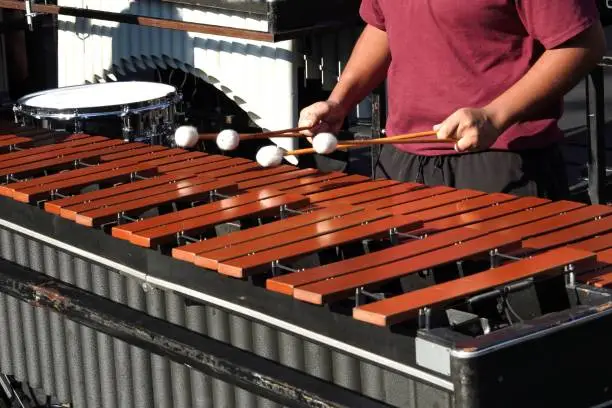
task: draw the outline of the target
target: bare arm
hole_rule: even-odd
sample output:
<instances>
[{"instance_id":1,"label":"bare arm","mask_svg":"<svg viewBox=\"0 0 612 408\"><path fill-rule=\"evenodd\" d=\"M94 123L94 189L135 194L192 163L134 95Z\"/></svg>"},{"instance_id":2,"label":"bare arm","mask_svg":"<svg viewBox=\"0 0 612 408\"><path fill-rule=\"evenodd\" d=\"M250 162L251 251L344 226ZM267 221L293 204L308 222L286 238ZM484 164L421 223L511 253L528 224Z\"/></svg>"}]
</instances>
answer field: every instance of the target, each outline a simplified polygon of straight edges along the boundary
<instances>
[{"instance_id":1,"label":"bare arm","mask_svg":"<svg viewBox=\"0 0 612 408\"><path fill-rule=\"evenodd\" d=\"M387 33L371 25L367 25L363 31L354 48L350 58L339 80L327 101L319 102L305 108L300 115L299 126L312 126L320 124L319 128L313 132L304 132L310 134L322 131L330 131L335 132L339 130L346 115L354 106L362 100L377 86L384 80L391 60L391 56L388 41Z\"/></svg>"},{"instance_id":2,"label":"bare arm","mask_svg":"<svg viewBox=\"0 0 612 408\"><path fill-rule=\"evenodd\" d=\"M391 60L391 56L388 41L387 33L372 26L367 25L357 42L337 85L328 99L342 106L347 113L385 79Z\"/></svg>"},{"instance_id":3,"label":"bare arm","mask_svg":"<svg viewBox=\"0 0 612 408\"><path fill-rule=\"evenodd\" d=\"M601 25L597 23L576 37L556 48L545 51L531 69L518 82L484 108L490 113L492 121L502 131L514 123L535 118L541 109L551 103L555 103L577 84L595 65L601 58L605 51L605 39Z\"/></svg>"},{"instance_id":4,"label":"bare arm","mask_svg":"<svg viewBox=\"0 0 612 408\"><path fill-rule=\"evenodd\" d=\"M456 150L461 151L484 149L492 145L500 134L515 123L537 118L541 111L552 103L555 104L591 70L600 59L605 51L605 39L601 24L598 22L582 33L558 47L545 51L528 72L510 88L486 106L478 108L463 108L450 115L441 125L437 126L439 138L452 138L459 139L456 145Z\"/></svg>"}]
</instances>

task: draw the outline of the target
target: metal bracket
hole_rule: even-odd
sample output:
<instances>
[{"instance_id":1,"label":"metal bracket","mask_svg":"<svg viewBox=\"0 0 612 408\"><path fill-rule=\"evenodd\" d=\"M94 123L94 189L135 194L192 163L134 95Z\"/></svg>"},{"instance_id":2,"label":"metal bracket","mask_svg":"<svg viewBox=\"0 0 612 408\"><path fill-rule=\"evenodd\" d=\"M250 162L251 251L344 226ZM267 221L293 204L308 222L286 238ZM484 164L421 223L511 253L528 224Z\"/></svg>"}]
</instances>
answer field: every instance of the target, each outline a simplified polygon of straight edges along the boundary
<instances>
[{"instance_id":1,"label":"metal bracket","mask_svg":"<svg viewBox=\"0 0 612 408\"><path fill-rule=\"evenodd\" d=\"M390 240L393 245L398 245L400 240L400 238L411 239L419 240L424 238L427 236L425 235L419 236L406 233L399 232L397 228L393 228L389 230L389 236Z\"/></svg>"},{"instance_id":2,"label":"metal bracket","mask_svg":"<svg viewBox=\"0 0 612 408\"><path fill-rule=\"evenodd\" d=\"M292 273L303 271L303 269L297 269L291 268L282 264L277 260L276 260L271 263L271 272L272 276L276 276L280 275L280 271L286 271Z\"/></svg>"},{"instance_id":3,"label":"metal bracket","mask_svg":"<svg viewBox=\"0 0 612 408\"><path fill-rule=\"evenodd\" d=\"M496 267L500 265L500 260L503 259L511 260L516 261L522 260L524 258L512 256L508 254L506 254L500 253L498 249L494 249L494 250L489 251L491 268L492 268Z\"/></svg>"},{"instance_id":4,"label":"metal bracket","mask_svg":"<svg viewBox=\"0 0 612 408\"><path fill-rule=\"evenodd\" d=\"M33 32L34 31L33 26L33 18L37 16L37 13L32 12L32 1L30 0L24 0L25 8L25 15L27 23L28 26L30 31Z\"/></svg>"},{"instance_id":5,"label":"metal bracket","mask_svg":"<svg viewBox=\"0 0 612 408\"><path fill-rule=\"evenodd\" d=\"M365 303L365 298L370 298L376 300L381 300L385 299L385 297L383 293L374 293L366 291L363 287L360 287L355 289L355 307L359 307Z\"/></svg>"}]
</instances>

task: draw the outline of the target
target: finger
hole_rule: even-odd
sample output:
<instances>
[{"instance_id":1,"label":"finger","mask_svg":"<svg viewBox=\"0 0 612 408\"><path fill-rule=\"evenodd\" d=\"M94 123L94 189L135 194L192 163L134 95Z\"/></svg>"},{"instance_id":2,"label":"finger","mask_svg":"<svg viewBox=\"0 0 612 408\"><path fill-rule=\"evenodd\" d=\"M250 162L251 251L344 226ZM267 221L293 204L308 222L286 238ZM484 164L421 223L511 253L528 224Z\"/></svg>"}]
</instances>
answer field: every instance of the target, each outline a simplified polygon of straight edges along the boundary
<instances>
[{"instance_id":1,"label":"finger","mask_svg":"<svg viewBox=\"0 0 612 408\"><path fill-rule=\"evenodd\" d=\"M314 136L315 132L319 131L318 129L314 129L319 125L321 121L329 112L329 106L325 103L318 102L302 110L298 123L298 127L307 127L312 128L301 132L308 136Z\"/></svg>"},{"instance_id":2,"label":"finger","mask_svg":"<svg viewBox=\"0 0 612 408\"><path fill-rule=\"evenodd\" d=\"M305 112L304 116L301 116L298 122L298 127L305 127L312 128L315 124L314 118L313 118L311 114ZM299 132L307 136L314 136L314 132L310 129L306 129Z\"/></svg>"},{"instance_id":3,"label":"finger","mask_svg":"<svg viewBox=\"0 0 612 408\"><path fill-rule=\"evenodd\" d=\"M459 123L458 119L456 115L452 115L439 125L438 126L437 131L437 139L446 139L453 138L456 132L457 126L458 128Z\"/></svg>"},{"instance_id":4,"label":"finger","mask_svg":"<svg viewBox=\"0 0 612 408\"><path fill-rule=\"evenodd\" d=\"M477 150L478 146L478 132L476 129L472 129L468 128L463 133L455 145L455 150L458 152L464 152Z\"/></svg>"}]
</instances>

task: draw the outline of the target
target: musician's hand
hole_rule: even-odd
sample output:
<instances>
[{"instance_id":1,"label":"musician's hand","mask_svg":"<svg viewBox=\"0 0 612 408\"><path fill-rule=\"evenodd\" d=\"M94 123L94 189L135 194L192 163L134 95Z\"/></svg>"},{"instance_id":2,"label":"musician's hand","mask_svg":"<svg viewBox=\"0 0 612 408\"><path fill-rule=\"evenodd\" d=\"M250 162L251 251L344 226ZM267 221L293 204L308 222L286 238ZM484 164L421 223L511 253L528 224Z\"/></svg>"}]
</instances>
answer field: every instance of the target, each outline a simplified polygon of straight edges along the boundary
<instances>
[{"instance_id":1,"label":"musician's hand","mask_svg":"<svg viewBox=\"0 0 612 408\"><path fill-rule=\"evenodd\" d=\"M494 122L492 114L485 109L467 108L462 108L452 114L439 125L434 126L438 139L447 139L456 140L455 149L458 152L463 152L484 150L488 148L494 143L501 133L500 129Z\"/></svg>"},{"instance_id":2,"label":"musician's hand","mask_svg":"<svg viewBox=\"0 0 612 408\"><path fill-rule=\"evenodd\" d=\"M299 120L298 127L312 127L311 130L302 131L302 133L308 136L309 142L312 142L311 137L322 132L329 132L335 134L341 129L346 114L339 104L331 101L323 101L312 104L301 111Z\"/></svg>"}]
</instances>

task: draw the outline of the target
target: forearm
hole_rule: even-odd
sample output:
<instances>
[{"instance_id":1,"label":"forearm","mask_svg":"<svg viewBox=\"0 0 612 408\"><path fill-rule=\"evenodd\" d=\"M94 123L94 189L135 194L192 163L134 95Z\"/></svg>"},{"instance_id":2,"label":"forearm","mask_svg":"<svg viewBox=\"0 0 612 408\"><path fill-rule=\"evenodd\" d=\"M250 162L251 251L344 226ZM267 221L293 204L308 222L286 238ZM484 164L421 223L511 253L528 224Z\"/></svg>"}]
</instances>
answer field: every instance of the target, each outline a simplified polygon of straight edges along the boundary
<instances>
[{"instance_id":1,"label":"forearm","mask_svg":"<svg viewBox=\"0 0 612 408\"><path fill-rule=\"evenodd\" d=\"M485 111L489 114L491 122L502 132L515 123L537 118L539 113L546 109L551 103L555 104L582 79L584 78L600 59L605 50L605 42L601 26L598 23L571 41L557 48L545 51L531 69L513 86L485 107Z\"/></svg>"},{"instance_id":2,"label":"forearm","mask_svg":"<svg viewBox=\"0 0 612 408\"><path fill-rule=\"evenodd\" d=\"M387 33L369 25L364 30L356 44L346 66L328 100L339 105L345 113L349 111L383 81L386 75L391 59L387 35Z\"/></svg>"}]
</instances>

